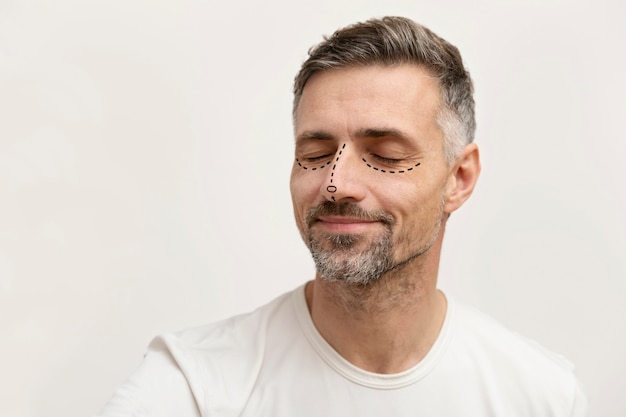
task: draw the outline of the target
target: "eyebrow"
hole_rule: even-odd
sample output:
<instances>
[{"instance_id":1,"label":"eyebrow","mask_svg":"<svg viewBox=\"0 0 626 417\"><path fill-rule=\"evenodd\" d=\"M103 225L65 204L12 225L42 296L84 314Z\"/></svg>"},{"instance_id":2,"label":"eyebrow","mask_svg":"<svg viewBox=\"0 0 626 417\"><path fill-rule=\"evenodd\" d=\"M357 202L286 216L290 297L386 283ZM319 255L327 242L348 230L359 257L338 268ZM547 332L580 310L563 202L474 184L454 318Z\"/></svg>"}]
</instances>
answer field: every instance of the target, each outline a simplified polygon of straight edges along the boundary
<instances>
[{"instance_id":1,"label":"eyebrow","mask_svg":"<svg viewBox=\"0 0 626 417\"><path fill-rule=\"evenodd\" d=\"M381 128L370 128L362 129L356 132L356 137L367 138L371 138L394 137L403 140L408 141L410 136L396 128L389 128L383 127Z\"/></svg>"},{"instance_id":2,"label":"eyebrow","mask_svg":"<svg viewBox=\"0 0 626 417\"><path fill-rule=\"evenodd\" d=\"M299 142L309 140L333 140L334 136L332 134L322 131L305 131L298 135L295 142Z\"/></svg>"},{"instance_id":3,"label":"eyebrow","mask_svg":"<svg viewBox=\"0 0 626 417\"><path fill-rule=\"evenodd\" d=\"M398 129L382 127L380 128L366 128L358 130L355 136L358 138L371 138L394 137L399 139L408 141L410 136ZM296 139L297 141L316 140L333 140L335 137L330 133L322 131L305 131L298 135Z\"/></svg>"}]
</instances>

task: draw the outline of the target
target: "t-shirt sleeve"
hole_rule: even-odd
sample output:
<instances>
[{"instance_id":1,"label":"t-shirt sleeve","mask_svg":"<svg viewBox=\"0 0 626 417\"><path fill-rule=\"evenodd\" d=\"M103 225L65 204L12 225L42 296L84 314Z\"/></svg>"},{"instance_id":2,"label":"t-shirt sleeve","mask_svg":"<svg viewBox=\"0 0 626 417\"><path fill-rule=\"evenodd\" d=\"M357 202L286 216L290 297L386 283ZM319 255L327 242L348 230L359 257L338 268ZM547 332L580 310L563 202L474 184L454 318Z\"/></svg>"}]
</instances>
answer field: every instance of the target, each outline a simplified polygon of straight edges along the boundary
<instances>
[{"instance_id":1,"label":"t-shirt sleeve","mask_svg":"<svg viewBox=\"0 0 626 417\"><path fill-rule=\"evenodd\" d=\"M589 404L587 396L583 386L581 382L577 380L576 383L574 395L574 400L571 414L569 414L573 417L589 417L590 415Z\"/></svg>"},{"instance_id":2,"label":"t-shirt sleeve","mask_svg":"<svg viewBox=\"0 0 626 417\"><path fill-rule=\"evenodd\" d=\"M182 417L201 417L198 407L185 377L181 370L167 349L163 344L152 344L141 365L123 384L105 406L99 415L101 417L169 417L173 416Z\"/></svg>"}]
</instances>

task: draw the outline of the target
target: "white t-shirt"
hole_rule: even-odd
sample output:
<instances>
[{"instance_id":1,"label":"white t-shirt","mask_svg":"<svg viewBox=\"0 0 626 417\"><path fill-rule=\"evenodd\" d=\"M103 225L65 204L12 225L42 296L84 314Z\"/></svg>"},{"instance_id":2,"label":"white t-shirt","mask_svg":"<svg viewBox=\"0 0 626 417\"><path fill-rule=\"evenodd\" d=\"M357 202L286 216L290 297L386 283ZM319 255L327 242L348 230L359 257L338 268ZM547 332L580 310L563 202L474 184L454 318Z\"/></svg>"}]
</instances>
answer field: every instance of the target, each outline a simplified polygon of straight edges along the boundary
<instances>
[{"instance_id":1,"label":"white t-shirt","mask_svg":"<svg viewBox=\"0 0 626 417\"><path fill-rule=\"evenodd\" d=\"M156 416L196 417L231 416L251 417L410 416L445 417L449 416L478 417L484 416L527 417L588 416L587 401L570 363L561 357L506 329L492 319L473 309L457 304L450 297L444 323L438 338L424 359L412 368L397 374L378 374L362 370L345 360L320 336L311 321L302 286L251 313L238 316L210 325L161 336L153 340L142 365L121 387L102 412L101 417Z\"/></svg>"}]
</instances>

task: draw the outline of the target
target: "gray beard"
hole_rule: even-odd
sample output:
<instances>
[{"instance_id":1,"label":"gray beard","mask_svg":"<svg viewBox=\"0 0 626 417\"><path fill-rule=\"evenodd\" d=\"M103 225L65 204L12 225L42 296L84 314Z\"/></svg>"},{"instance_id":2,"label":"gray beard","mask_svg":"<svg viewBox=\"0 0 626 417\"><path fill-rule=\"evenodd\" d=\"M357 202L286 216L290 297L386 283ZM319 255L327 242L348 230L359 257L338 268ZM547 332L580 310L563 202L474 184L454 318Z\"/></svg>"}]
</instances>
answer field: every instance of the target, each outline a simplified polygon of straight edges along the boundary
<instances>
[{"instance_id":1,"label":"gray beard","mask_svg":"<svg viewBox=\"0 0 626 417\"><path fill-rule=\"evenodd\" d=\"M328 281L339 281L357 284L364 286L377 281L389 271L402 268L428 251L437 239L443 219L443 198L439 218L429 242L405 259L393 261L392 227L394 223L392 216L384 212L370 213L366 212L356 205L349 203L339 204L327 202L311 210L307 219L308 232L308 246L311 252L318 274ZM364 249L358 242L364 238L358 235L346 234L329 235L318 237L311 228L316 217L323 214L348 214L358 217L380 220L385 226L385 231L383 235L371 242Z\"/></svg>"},{"instance_id":2,"label":"gray beard","mask_svg":"<svg viewBox=\"0 0 626 417\"><path fill-rule=\"evenodd\" d=\"M382 237L362 249L356 249L357 244L361 237L353 235L333 235L325 237L326 242L330 249L324 247L321 242L314 238L312 233L309 234L309 247L318 273L328 281L340 281L364 285L374 282L394 267L392 256L391 230L389 228Z\"/></svg>"}]
</instances>

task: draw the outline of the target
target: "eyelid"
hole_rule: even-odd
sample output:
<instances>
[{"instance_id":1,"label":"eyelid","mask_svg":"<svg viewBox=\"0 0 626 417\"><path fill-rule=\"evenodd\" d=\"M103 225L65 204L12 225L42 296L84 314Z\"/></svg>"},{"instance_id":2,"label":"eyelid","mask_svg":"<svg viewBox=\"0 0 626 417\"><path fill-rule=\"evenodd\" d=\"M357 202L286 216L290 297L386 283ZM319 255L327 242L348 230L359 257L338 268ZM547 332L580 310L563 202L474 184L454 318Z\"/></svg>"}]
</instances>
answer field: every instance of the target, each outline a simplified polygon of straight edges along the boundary
<instances>
[{"instance_id":1,"label":"eyelid","mask_svg":"<svg viewBox=\"0 0 626 417\"><path fill-rule=\"evenodd\" d=\"M389 166L396 166L401 164L407 160L404 158L394 158L388 157L375 153L370 153L370 154L373 159L378 162Z\"/></svg>"},{"instance_id":2,"label":"eyelid","mask_svg":"<svg viewBox=\"0 0 626 417\"><path fill-rule=\"evenodd\" d=\"M310 163L318 162L328 158L330 158L334 155L332 154L324 154L324 155L309 157L303 157L302 160L303 160Z\"/></svg>"},{"instance_id":3,"label":"eyelid","mask_svg":"<svg viewBox=\"0 0 626 417\"><path fill-rule=\"evenodd\" d=\"M336 145L328 140L312 138L305 138L305 139L296 143L296 156L301 162L311 164L323 161L327 159L331 159L336 152Z\"/></svg>"},{"instance_id":4,"label":"eyelid","mask_svg":"<svg viewBox=\"0 0 626 417\"><path fill-rule=\"evenodd\" d=\"M404 159L395 158L391 158L376 154L372 154L373 157L382 162L388 163L391 164L395 164L399 163Z\"/></svg>"}]
</instances>

